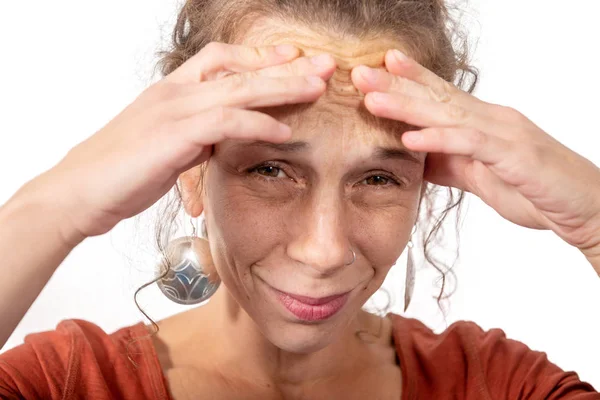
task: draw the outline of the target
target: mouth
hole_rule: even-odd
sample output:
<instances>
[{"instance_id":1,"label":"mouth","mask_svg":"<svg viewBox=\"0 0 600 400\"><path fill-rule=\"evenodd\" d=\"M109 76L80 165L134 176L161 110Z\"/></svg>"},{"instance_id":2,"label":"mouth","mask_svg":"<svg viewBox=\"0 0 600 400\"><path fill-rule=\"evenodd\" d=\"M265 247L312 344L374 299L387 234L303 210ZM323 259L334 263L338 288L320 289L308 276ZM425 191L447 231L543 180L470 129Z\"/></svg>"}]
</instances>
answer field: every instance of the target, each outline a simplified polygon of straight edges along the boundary
<instances>
[{"instance_id":1,"label":"mouth","mask_svg":"<svg viewBox=\"0 0 600 400\"><path fill-rule=\"evenodd\" d=\"M319 298L315 298L287 293L283 292L271 287L276 298L287 310L300 320L310 322L321 321L330 318L339 312L347 302L350 292Z\"/></svg>"}]
</instances>

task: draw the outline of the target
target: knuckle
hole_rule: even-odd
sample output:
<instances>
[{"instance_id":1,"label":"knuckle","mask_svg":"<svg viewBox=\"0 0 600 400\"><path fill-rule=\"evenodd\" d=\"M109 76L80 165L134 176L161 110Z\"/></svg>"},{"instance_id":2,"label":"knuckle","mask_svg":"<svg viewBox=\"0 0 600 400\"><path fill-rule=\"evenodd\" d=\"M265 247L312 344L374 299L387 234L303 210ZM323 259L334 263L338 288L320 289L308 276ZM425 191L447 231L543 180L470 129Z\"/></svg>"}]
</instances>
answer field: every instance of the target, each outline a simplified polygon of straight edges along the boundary
<instances>
[{"instance_id":1,"label":"knuckle","mask_svg":"<svg viewBox=\"0 0 600 400\"><path fill-rule=\"evenodd\" d=\"M283 65L285 75L301 75L306 71L310 71L311 67L310 62L305 58L300 59L292 61L294 62L288 63Z\"/></svg>"},{"instance_id":2,"label":"knuckle","mask_svg":"<svg viewBox=\"0 0 600 400\"><path fill-rule=\"evenodd\" d=\"M395 76L391 78L391 82L389 83L390 89L401 92L405 92L407 89L407 80L404 78Z\"/></svg>"},{"instance_id":3,"label":"knuckle","mask_svg":"<svg viewBox=\"0 0 600 400\"><path fill-rule=\"evenodd\" d=\"M257 47L247 46L241 46L236 48L236 57L238 57L248 64L257 64L261 62L265 58L263 49Z\"/></svg>"},{"instance_id":4,"label":"knuckle","mask_svg":"<svg viewBox=\"0 0 600 400\"><path fill-rule=\"evenodd\" d=\"M449 96L451 96L457 90L458 90L455 85L448 81L442 79L441 81L442 83L441 85L443 93Z\"/></svg>"},{"instance_id":5,"label":"knuckle","mask_svg":"<svg viewBox=\"0 0 600 400\"><path fill-rule=\"evenodd\" d=\"M248 73L244 73L242 74L237 74L230 76L230 88L232 91L239 92L247 88L247 87L252 81Z\"/></svg>"},{"instance_id":6,"label":"knuckle","mask_svg":"<svg viewBox=\"0 0 600 400\"><path fill-rule=\"evenodd\" d=\"M237 78L243 86L246 86L255 80L261 78L265 75L259 71L248 71L243 73L238 74Z\"/></svg>"},{"instance_id":7,"label":"knuckle","mask_svg":"<svg viewBox=\"0 0 600 400\"><path fill-rule=\"evenodd\" d=\"M519 123L523 122L525 118L524 115L517 110L511 107L498 105L499 106L495 106L495 113L498 118L502 120L515 123Z\"/></svg>"},{"instance_id":8,"label":"knuckle","mask_svg":"<svg viewBox=\"0 0 600 400\"><path fill-rule=\"evenodd\" d=\"M449 103L448 103L446 107L446 113L448 117L452 120L459 122L465 121L467 119L468 113L466 109L462 107L455 104Z\"/></svg>"},{"instance_id":9,"label":"knuckle","mask_svg":"<svg viewBox=\"0 0 600 400\"><path fill-rule=\"evenodd\" d=\"M417 108L416 100L412 97L408 96L397 96L397 101L400 103L399 106L408 110L412 112L413 111Z\"/></svg>"},{"instance_id":10,"label":"knuckle","mask_svg":"<svg viewBox=\"0 0 600 400\"><path fill-rule=\"evenodd\" d=\"M471 128L468 132L468 139L472 146L476 148L478 148L482 147L486 145L488 141L488 137L485 134L478 130L472 129Z\"/></svg>"},{"instance_id":11,"label":"knuckle","mask_svg":"<svg viewBox=\"0 0 600 400\"><path fill-rule=\"evenodd\" d=\"M144 93L145 99L150 102L167 102L175 99L180 96L181 90L181 85L179 84L167 81L162 81L147 89Z\"/></svg>"},{"instance_id":12,"label":"knuckle","mask_svg":"<svg viewBox=\"0 0 600 400\"><path fill-rule=\"evenodd\" d=\"M213 80L220 80L228 77L235 74L236 73L228 70L221 70L223 71L218 71L214 76Z\"/></svg>"},{"instance_id":13,"label":"knuckle","mask_svg":"<svg viewBox=\"0 0 600 400\"><path fill-rule=\"evenodd\" d=\"M223 43L215 41L211 41L213 42L209 42L203 49L202 52L207 54L208 56L215 57L221 57L225 53L227 45Z\"/></svg>"},{"instance_id":14,"label":"knuckle","mask_svg":"<svg viewBox=\"0 0 600 400\"><path fill-rule=\"evenodd\" d=\"M454 87L448 82L442 79L441 84L433 86L429 86L429 91L432 99L439 102L444 103L449 103L451 100Z\"/></svg>"},{"instance_id":15,"label":"knuckle","mask_svg":"<svg viewBox=\"0 0 600 400\"><path fill-rule=\"evenodd\" d=\"M250 59L250 61L259 62L265 59L267 54L267 50L263 48L255 47L249 47L248 50L248 55Z\"/></svg>"}]
</instances>

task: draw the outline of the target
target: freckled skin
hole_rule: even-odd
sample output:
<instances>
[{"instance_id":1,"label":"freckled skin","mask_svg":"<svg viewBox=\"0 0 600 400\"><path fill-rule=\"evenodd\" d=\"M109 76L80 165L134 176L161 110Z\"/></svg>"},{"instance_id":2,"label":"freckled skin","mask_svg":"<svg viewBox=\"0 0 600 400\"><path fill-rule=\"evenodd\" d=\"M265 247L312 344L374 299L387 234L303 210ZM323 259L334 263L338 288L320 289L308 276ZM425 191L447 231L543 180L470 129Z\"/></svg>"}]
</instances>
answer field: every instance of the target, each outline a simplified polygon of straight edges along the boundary
<instances>
[{"instance_id":1,"label":"freckled skin","mask_svg":"<svg viewBox=\"0 0 600 400\"><path fill-rule=\"evenodd\" d=\"M364 345L355 339L355 331L378 326L361 308L381 285L388 272L407 244L422 195L424 154L418 154L419 163L403 160L375 160L372 155L376 147L404 148L399 137L404 125L376 119L364 109L362 94L351 84L350 71L356 65L382 66L386 49L401 47L396 43L378 38L371 41L335 40L300 27L285 26L272 21L260 24L262 29L248 31L242 43L250 45L290 43L300 47L305 55L331 53L340 67L329 82L326 94L313 104L262 110L289 124L293 131L292 141L307 142L308 149L288 153L227 141L218 144L208 164L204 182L205 192L189 196L203 202L214 262L223 284L208 305L202 307L203 318L218 320L219 332L213 339L214 348L223 348L218 342L227 342L226 358L235 358L235 354L244 354L252 373L269 381L300 382L317 379L357 360L368 358ZM316 297L351 291L350 299L342 311L330 319L317 324L302 324L285 315L272 300L266 284L288 292ZM263 162L275 162L281 173L276 179L248 171ZM400 182L381 186L364 183L374 175L392 177ZM350 247L358 257L351 266L344 265L352 259ZM185 206L192 210L195 205L191 202ZM229 341L235 331L234 345ZM236 368L244 369L242 361Z\"/></svg>"}]
</instances>

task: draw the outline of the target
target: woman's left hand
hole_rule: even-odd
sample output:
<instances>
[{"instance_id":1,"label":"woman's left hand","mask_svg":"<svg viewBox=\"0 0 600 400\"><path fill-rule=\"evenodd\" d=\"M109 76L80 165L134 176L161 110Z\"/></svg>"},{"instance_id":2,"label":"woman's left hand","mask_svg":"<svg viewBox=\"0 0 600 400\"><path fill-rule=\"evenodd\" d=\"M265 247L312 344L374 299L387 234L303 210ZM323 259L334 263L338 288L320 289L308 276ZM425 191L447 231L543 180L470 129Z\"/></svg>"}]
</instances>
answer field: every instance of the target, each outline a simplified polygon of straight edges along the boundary
<instances>
[{"instance_id":1,"label":"woman's left hand","mask_svg":"<svg viewBox=\"0 0 600 400\"><path fill-rule=\"evenodd\" d=\"M395 57L395 51L389 51L385 57L385 69L373 69L361 65L352 71L353 84L365 95L365 106L374 115L404 122L424 129L404 133L401 140L409 150L429 153L426 160L424 179L435 184L455 187L475 194L505 218L522 226L538 229L550 229L567 242L578 248L590 259L600 257L600 169L590 161L561 144L516 110L506 107L487 103L454 86L406 56Z\"/></svg>"}]
</instances>

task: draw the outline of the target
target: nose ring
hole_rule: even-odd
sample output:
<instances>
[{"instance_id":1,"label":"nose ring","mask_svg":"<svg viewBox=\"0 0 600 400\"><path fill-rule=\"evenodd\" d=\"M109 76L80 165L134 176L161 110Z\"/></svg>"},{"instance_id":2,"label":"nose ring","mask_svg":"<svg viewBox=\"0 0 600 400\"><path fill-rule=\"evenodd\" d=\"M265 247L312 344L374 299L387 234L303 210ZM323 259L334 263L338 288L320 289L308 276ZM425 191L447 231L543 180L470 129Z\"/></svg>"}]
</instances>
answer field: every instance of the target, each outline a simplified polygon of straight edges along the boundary
<instances>
[{"instance_id":1,"label":"nose ring","mask_svg":"<svg viewBox=\"0 0 600 400\"><path fill-rule=\"evenodd\" d=\"M351 262L344 265L348 266L354 263L355 262L357 257L355 251L352 249L350 249L352 254L352 258L353 257Z\"/></svg>"}]
</instances>

